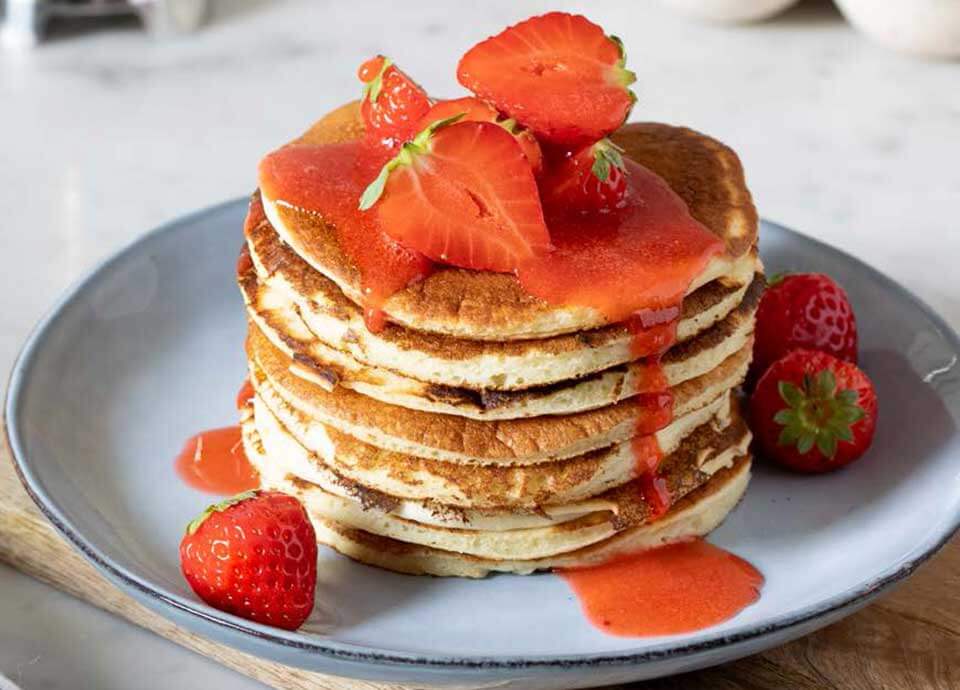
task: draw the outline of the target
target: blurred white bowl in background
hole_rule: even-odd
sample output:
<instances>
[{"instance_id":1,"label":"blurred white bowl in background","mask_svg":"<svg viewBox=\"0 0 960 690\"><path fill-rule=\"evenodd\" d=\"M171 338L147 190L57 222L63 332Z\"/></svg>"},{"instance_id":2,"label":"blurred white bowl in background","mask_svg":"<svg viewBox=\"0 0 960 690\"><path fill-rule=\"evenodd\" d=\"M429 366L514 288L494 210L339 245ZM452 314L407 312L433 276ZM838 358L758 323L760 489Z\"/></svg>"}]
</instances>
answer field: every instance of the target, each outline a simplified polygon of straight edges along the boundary
<instances>
[{"instance_id":1,"label":"blurred white bowl in background","mask_svg":"<svg viewBox=\"0 0 960 690\"><path fill-rule=\"evenodd\" d=\"M794 4L799 0L660 0L665 4L679 10L688 15L704 20L716 22L732 23L758 21L773 16Z\"/></svg>"},{"instance_id":2,"label":"blurred white bowl in background","mask_svg":"<svg viewBox=\"0 0 960 690\"><path fill-rule=\"evenodd\" d=\"M960 0L834 0L850 22L864 33L886 46L907 52L936 57L960 57Z\"/></svg>"}]
</instances>

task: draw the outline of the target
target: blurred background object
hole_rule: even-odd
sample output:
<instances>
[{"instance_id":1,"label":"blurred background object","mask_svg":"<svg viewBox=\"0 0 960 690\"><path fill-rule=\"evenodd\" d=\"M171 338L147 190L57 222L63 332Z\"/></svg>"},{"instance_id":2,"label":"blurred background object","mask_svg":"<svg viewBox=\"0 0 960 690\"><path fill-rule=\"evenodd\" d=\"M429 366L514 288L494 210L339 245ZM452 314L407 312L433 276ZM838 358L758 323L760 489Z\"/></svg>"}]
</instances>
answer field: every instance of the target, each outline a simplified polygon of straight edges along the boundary
<instances>
[{"instance_id":1,"label":"blurred background object","mask_svg":"<svg viewBox=\"0 0 960 690\"><path fill-rule=\"evenodd\" d=\"M888 47L910 53L933 57L960 58L960 0L835 0L847 19L864 33Z\"/></svg>"},{"instance_id":2,"label":"blurred background object","mask_svg":"<svg viewBox=\"0 0 960 690\"><path fill-rule=\"evenodd\" d=\"M908 53L930 57L949 58L960 57L960 0L835 0L846 18L861 31L885 46ZM769 19L796 4L798 0L660 0L666 5L696 19L720 23L744 23Z\"/></svg>"},{"instance_id":3,"label":"blurred background object","mask_svg":"<svg viewBox=\"0 0 960 690\"><path fill-rule=\"evenodd\" d=\"M138 15L149 32L155 35L177 34L194 31L204 23L208 13L208 0L0 0L1 14L4 18L1 36L4 43L23 46L35 44L42 40L51 21L84 21L95 18Z\"/></svg>"},{"instance_id":4,"label":"blurred background object","mask_svg":"<svg viewBox=\"0 0 960 690\"><path fill-rule=\"evenodd\" d=\"M723 23L734 23L758 21L773 16L795 4L799 0L661 0L667 5L677 9L694 18Z\"/></svg>"}]
</instances>

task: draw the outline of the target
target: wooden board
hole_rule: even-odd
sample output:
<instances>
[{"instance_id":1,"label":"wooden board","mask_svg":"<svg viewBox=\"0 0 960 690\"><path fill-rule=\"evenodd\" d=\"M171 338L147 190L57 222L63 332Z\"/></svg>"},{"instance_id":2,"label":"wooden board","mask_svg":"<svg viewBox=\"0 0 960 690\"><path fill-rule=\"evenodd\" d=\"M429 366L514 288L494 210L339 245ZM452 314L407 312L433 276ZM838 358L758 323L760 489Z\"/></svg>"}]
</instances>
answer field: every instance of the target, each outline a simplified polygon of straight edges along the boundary
<instances>
[{"instance_id":1,"label":"wooden board","mask_svg":"<svg viewBox=\"0 0 960 690\"><path fill-rule=\"evenodd\" d=\"M831 687L846 690L898 690L933 689L954 690L960 687L960 539L955 538L943 551L922 567L911 579L873 605L836 624L800 640L738 662L680 676L629 686L649 690L715 689L720 690L820 690ZM405 690L400 686L343 679L307 672L250 656L191 633L141 606L110 584L57 534L32 504L13 471L7 446L0 442L0 559L28 574L275 688L287 690Z\"/></svg>"}]
</instances>

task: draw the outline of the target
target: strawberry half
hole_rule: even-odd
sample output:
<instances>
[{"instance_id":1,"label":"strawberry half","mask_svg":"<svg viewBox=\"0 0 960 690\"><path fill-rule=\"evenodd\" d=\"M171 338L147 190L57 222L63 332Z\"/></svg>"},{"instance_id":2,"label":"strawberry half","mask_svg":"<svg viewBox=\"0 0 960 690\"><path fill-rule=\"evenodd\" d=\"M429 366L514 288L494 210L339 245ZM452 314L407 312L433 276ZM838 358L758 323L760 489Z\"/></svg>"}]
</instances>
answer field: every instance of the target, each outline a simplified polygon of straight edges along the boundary
<instances>
[{"instance_id":1,"label":"strawberry half","mask_svg":"<svg viewBox=\"0 0 960 690\"><path fill-rule=\"evenodd\" d=\"M460 83L532 131L539 139L568 148L576 148L603 138L621 126L636 99L628 87L637 77L625 67L624 51L619 39L606 35L602 29L582 16L559 12L553 12L523 21L476 45L465 54L459 63L457 75Z\"/></svg>"},{"instance_id":2,"label":"strawberry half","mask_svg":"<svg viewBox=\"0 0 960 690\"><path fill-rule=\"evenodd\" d=\"M362 64L357 75L364 84L361 112L368 138L384 145L388 148L395 148L412 137L417 131L416 124L430 108L430 101L425 91L404 73L395 66L389 58L379 55Z\"/></svg>"},{"instance_id":3,"label":"strawberry half","mask_svg":"<svg viewBox=\"0 0 960 690\"><path fill-rule=\"evenodd\" d=\"M436 122L461 115L461 121L477 121L496 122L499 117L498 111L487 102L475 97L469 96L455 99L442 100L435 103L419 121L417 131L421 131Z\"/></svg>"},{"instance_id":4,"label":"strawberry half","mask_svg":"<svg viewBox=\"0 0 960 690\"><path fill-rule=\"evenodd\" d=\"M757 310L752 371L753 379L759 378L770 364L794 349L803 348L826 352L846 361L857 363L858 337L856 319L846 292L829 276L818 273L780 274L771 278Z\"/></svg>"},{"instance_id":5,"label":"strawberry half","mask_svg":"<svg viewBox=\"0 0 960 690\"><path fill-rule=\"evenodd\" d=\"M545 209L551 212L575 211L580 212L605 212L624 206L627 189L627 175L622 156L622 150L607 138L569 155L551 171L541 185L541 194Z\"/></svg>"},{"instance_id":6,"label":"strawberry half","mask_svg":"<svg viewBox=\"0 0 960 690\"><path fill-rule=\"evenodd\" d=\"M531 132L520 127L515 120L510 119L502 120L499 112L487 102L474 97L465 97L457 99L438 101L419 122L418 132L439 121L460 116L459 121L477 121L498 123L514 135L524 152L535 175L539 175L543 167L543 155L538 142Z\"/></svg>"},{"instance_id":7,"label":"strawberry half","mask_svg":"<svg viewBox=\"0 0 960 690\"><path fill-rule=\"evenodd\" d=\"M430 126L401 148L400 153L384 167L378 177L366 190L360 200L361 211L377 206L378 220L385 232L402 244L438 261L469 269L513 272L524 261L550 249L550 238L544 220L533 172L518 142L501 125L485 122L444 120Z\"/></svg>"}]
</instances>

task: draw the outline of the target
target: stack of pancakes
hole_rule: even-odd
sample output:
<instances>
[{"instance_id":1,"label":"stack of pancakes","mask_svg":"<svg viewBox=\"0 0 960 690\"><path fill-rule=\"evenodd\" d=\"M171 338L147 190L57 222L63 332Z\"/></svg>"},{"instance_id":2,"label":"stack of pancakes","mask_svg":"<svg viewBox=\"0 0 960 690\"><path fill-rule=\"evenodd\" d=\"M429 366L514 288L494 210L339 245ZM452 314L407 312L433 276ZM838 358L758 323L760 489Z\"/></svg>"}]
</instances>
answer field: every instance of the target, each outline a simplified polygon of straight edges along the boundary
<instances>
[{"instance_id":1,"label":"stack of pancakes","mask_svg":"<svg viewBox=\"0 0 960 690\"><path fill-rule=\"evenodd\" d=\"M631 356L631 330L588 308L550 305L525 293L513 276L443 267L386 300L387 325L375 334L365 326L360 274L319 215L255 194L245 231L249 258L237 266L249 318L247 351L254 396L243 413L244 446L265 487L300 497L315 524L318 540L355 559L401 572L478 577L494 571L521 573L600 562L622 552L708 532L717 526L742 496L750 474L749 439L736 392L750 362L754 316L763 281L755 248L757 219L737 156L728 148L691 130L656 124L632 124L613 137L627 155L661 175L686 202L693 216L725 241L726 249L696 278L683 302L676 342L657 363ZM663 455L658 471L673 501L668 512L658 511L641 485L644 468L635 458L635 449L656 443ZM355 104L329 114L298 141L326 144L360 136ZM637 422L649 405L657 376L666 378L673 401L672 413Z\"/></svg>"}]
</instances>

